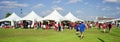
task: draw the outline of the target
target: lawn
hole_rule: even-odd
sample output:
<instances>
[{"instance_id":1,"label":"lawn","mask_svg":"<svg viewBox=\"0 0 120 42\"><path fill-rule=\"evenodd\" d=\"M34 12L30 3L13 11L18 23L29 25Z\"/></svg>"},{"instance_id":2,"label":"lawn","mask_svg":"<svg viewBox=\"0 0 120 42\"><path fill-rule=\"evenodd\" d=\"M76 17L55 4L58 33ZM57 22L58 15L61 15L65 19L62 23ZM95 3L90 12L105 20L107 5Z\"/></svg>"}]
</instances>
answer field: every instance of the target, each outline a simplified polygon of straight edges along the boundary
<instances>
[{"instance_id":1,"label":"lawn","mask_svg":"<svg viewBox=\"0 0 120 42\"><path fill-rule=\"evenodd\" d=\"M85 35L84 33L85 37L82 39L81 40L78 36L80 35L76 35L75 30L70 30L66 29L62 32L58 32L52 29L48 30L36 29L38 30L30 29L14 29L8 28L10 29L4 29L0 28L0 42L120 42L120 28L112 28L112 31L109 33L104 33L100 32L103 31L95 28L90 29L86 29L85 31Z\"/></svg>"}]
</instances>

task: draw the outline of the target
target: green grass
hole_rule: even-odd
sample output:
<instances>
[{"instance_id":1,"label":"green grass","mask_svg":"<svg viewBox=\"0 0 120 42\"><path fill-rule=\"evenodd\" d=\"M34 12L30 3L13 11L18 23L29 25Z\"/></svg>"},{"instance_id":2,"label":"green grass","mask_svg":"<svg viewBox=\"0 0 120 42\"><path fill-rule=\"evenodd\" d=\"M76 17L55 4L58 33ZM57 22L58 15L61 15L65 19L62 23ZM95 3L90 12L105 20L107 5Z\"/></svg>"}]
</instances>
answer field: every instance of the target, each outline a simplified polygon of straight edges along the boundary
<instances>
[{"instance_id":1,"label":"green grass","mask_svg":"<svg viewBox=\"0 0 120 42\"><path fill-rule=\"evenodd\" d=\"M85 37L82 39L81 40L78 36L78 34L77 36L75 30L70 30L66 29L62 32L58 32L52 29L51 30L47 30L37 29L38 30L30 29L4 29L0 28L0 42L120 42L120 28L113 28L111 32L109 33L104 33L100 32L103 30L99 30L95 28L93 29L86 29L85 31L85 35L84 33Z\"/></svg>"}]
</instances>

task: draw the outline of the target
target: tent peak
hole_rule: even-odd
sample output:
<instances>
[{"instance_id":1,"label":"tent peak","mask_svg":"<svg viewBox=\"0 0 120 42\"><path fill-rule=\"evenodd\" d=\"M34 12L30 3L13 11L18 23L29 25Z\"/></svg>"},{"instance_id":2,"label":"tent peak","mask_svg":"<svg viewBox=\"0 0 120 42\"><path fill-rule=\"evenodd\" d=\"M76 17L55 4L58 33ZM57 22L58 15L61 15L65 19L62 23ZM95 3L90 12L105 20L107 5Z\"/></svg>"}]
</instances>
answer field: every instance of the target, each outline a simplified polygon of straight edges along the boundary
<instances>
[{"instance_id":1,"label":"tent peak","mask_svg":"<svg viewBox=\"0 0 120 42\"><path fill-rule=\"evenodd\" d=\"M70 16L75 17L70 11L66 16Z\"/></svg>"},{"instance_id":2,"label":"tent peak","mask_svg":"<svg viewBox=\"0 0 120 42\"><path fill-rule=\"evenodd\" d=\"M16 13L14 12L10 15L16 15Z\"/></svg>"},{"instance_id":3,"label":"tent peak","mask_svg":"<svg viewBox=\"0 0 120 42\"><path fill-rule=\"evenodd\" d=\"M46 20L48 19L49 20L61 21L65 19L64 18L57 10L55 10L47 16L43 18Z\"/></svg>"},{"instance_id":4,"label":"tent peak","mask_svg":"<svg viewBox=\"0 0 120 42\"><path fill-rule=\"evenodd\" d=\"M72 12L67 12L70 13Z\"/></svg>"},{"instance_id":5,"label":"tent peak","mask_svg":"<svg viewBox=\"0 0 120 42\"><path fill-rule=\"evenodd\" d=\"M84 21L76 17L70 12L65 16L66 19L73 22L78 21Z\"/></svg>"},{"instance_id":6,"label":"tent peak","mask_svg":"<svg viewBox=\"0 0 120 42\"><path fill-rule=\"evenodd\" d=\"M31 14L35 14L38 15L33 11L32 11L27 15Z\"/></svg>"},{"instance_id":7,"label":"tent peak","mask_svg":"<svg viewBox=\"0 0 120 42\"><path fill-rule=\"evenodd\" d=\"M52 11L55 12L59 12L56 10Z\"/></svg>"},{"instance_id":8,"label":"tent peak","mask_svg":"<svg viewBox=\"0 0 120 42\"><path fill-rule=\"evenodd\" d=\"M19 16L15 14L17 13L14 12L8 17L13 16Z\"/></svg>"},{"instance_id":9,"label":"tent peak","mask_svg":"<svg viewBox=\"0 0 120 42\"><path fill-rule=\"evenodd\" d=\"M12 14L16 14L14 11Z\"/></svg>"},{"instance_id":10,"label":"tent peak","mask_svg":"<svg viewBox=\"0 0 120 42\"><path fill-rule=\"evenodd\" d=\"M72 13L70 12L67 14L72 15Z\"/></svg>"},{"instance_id":11,"label":"tent peak","mask_svg":"<svg viewBox=\"0 0 120 42\"><path fill-rule=\"evenodd\" d=\"M31 13L36 13L33 11L31 11Z\"/></svg>"}]
</instances>

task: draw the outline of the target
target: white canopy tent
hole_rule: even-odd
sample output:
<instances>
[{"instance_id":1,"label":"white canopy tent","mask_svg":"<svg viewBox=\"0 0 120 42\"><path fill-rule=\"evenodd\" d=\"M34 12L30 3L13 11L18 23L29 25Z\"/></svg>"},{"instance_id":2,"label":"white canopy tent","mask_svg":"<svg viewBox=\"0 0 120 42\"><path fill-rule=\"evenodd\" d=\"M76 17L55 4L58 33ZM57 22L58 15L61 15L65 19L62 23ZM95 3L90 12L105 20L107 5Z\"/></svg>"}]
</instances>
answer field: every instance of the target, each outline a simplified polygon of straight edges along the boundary
<instances>
[{"instance_id":1,"label":"white canopy tent","mask_svg":"<svg viewBox=\"0 0 120 42\"><path fill-rule=\"evenodd\" d=\"M19 16L14 13L13 13L8 17L0 20L1 21L15 21L22 18L19 17Z\"/></svg>"},{"instance_id":2,"label":"white canopy tent","mask_svg":"<svg viewBox=\"0 0 120 42\"><path fill-rule=\"evenodd\" d=\"M19 20L29 20L34 21L32 20L40 21L43 19L37 15L34 11L30 12L29 14Z\"/></svg>"},{"instance_id":3,"label":"white canopy tent","mask_svg":"<svg viewBox=\"0 0 120 42\"><path fill-rule=\"evenodd\" d=\"M44 20L50 20L59 21L57 22L64 20L65 18L61 15L60 14L57 10L54 10L53 12L44 18Z\"/></svg>"},{"instance_id":4,"label":"white canopy tent","mask_svg":"<svg viewBox=\"0 0 120 42\"><path fill-rule=\"evenodd\" d=\"M21 19L19 16L14 13L13 12L10 16L1 20L0 21L10 21L11 22L11 26L14 26L14 21L18 21L16 20Z\"/></svg>"},{"instance_id":5,"label":"white canopy tent","mask_svg":"<svg viewBox=\"0 0 120 42\"><path fill-rule=\"evenodd\" d=\"M84 21L80 19L79 19L76 17L70 12L65 16L66 20L68 20L73 22L78 21Z\"/></svg>"},{"instance_id":6,"label":"white canopy tent","mask_svg":"<svg viewBox=\"0 0 120 42\"><path fill-rule=\"evenodd\" d=\"M31 27L33 27L35 22L38 21L42 21L44 19L40 17L33 11L31 12L27 15L18 21L24 20L28 20L32 21L32 23Z\"/></svg>"}]
</instances>

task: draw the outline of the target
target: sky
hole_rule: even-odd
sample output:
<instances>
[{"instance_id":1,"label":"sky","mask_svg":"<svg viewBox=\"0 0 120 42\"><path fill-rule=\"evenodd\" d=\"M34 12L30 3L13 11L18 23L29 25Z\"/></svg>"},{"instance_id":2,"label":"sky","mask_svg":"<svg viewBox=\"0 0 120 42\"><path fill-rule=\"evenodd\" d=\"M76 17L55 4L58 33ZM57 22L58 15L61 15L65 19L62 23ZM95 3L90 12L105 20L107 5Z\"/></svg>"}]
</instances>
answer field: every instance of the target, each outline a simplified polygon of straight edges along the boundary
<instances>
[{"instance_id":1,"label":"sky","mask_svg":"<svg viewBox=\"0 0 120 42\"><path fill-rule=\"evenodd\" d=\"M53 10L57 10L62 16L64 16L69 12L70 12L75 16L80 19L87 20L94 20L96 16L97 17L107 17L120 18L120 0L0 0L0 19L3 19L8 12L11 13L15 12L18 16L23 17L30 13L31 11L35 11L39 16L43 17L49 15ZM22 12L22 14L20 13ZM22 11L21 10L22 8Z\"/></svg>"}]
</instances>

